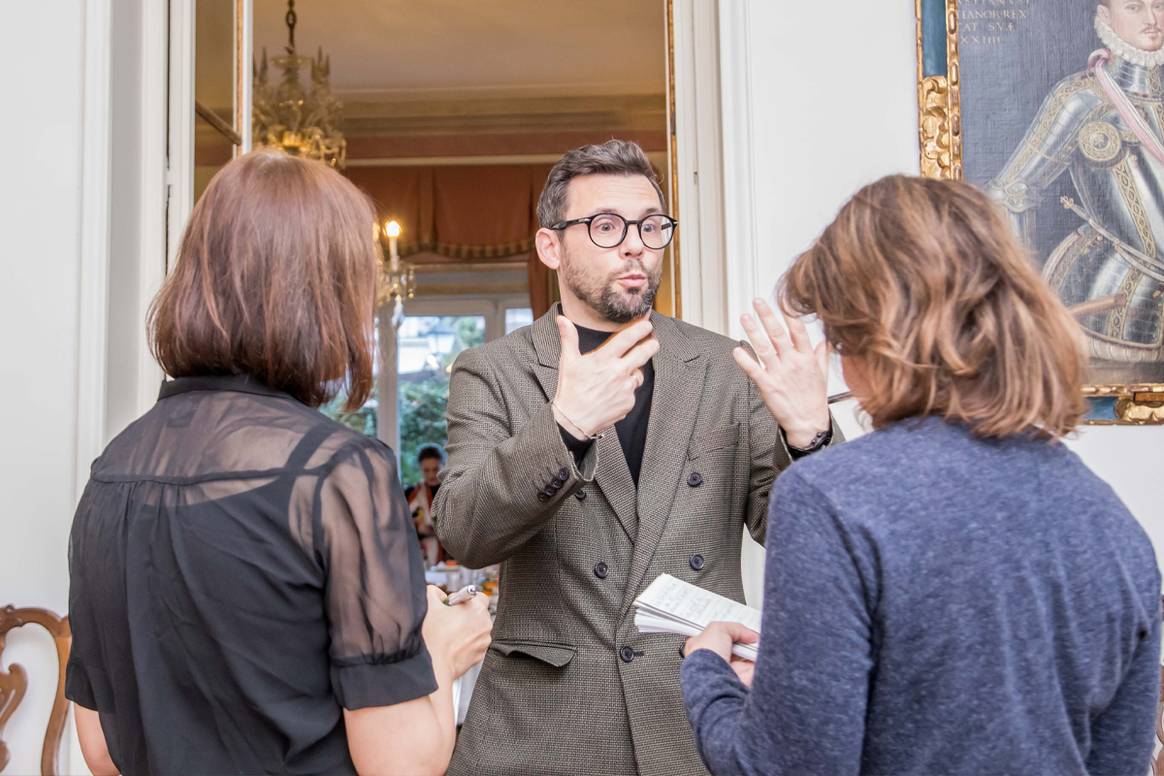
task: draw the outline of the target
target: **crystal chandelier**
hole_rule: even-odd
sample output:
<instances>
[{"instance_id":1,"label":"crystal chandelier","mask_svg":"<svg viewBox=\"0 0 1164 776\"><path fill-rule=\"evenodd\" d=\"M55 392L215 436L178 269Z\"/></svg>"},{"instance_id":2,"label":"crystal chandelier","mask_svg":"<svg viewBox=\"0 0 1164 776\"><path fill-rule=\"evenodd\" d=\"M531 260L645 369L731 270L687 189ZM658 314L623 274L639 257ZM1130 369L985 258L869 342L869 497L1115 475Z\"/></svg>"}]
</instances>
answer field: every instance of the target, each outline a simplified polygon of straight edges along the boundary
<instances>
[{"instance_id":1,"label":"crystal chandelier","mask_svg":"<svg viewBox=\"0 0 1164 776\"><path fill-rule=\"evenodd\" d=\"M289 0L285 20L290 34L284 55L272 57L272 63L283 73L278 84L269 82L267 53L264 47L260 63L255 69L253 107L253 139L255 145L278 147L293 155L323 160L333 167L344 168L346 161L346 141L339 129L342 118L342 104L332 93L329 81L331 57L325 57L321 46L315 58L298 55L295 49L295 27L297 20L293 0ZM300 69L310 68L310 87L305 89L300 80Z\"/></svg>"},{"instance_id":2,"label":"crystal chandelier","mask_svg":"<svg viewBox=\"0 0 1164 776\"><path fill-rule=\"evenodd\" d=\"M375 234L384 249L384 259L381 266L377 293L377 307L393 303L392 322L394 327L398 329L403 320L403 298L411 299L415 296L416 286L415 271L413 265L400 259L397 246L398 240L402 230L400 224L394 220L386 220L382 226L375 224Z\"/></svg>"}]
</instances>

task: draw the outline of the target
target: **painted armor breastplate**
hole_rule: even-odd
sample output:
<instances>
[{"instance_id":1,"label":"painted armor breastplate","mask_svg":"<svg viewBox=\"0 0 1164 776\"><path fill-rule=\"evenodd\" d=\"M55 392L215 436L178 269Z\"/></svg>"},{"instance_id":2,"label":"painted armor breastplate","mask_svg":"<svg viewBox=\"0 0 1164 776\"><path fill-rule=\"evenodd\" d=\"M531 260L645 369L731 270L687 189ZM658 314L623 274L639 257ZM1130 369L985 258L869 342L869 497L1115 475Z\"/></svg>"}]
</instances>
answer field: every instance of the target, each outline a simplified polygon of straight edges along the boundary
<instances>
[{"instance_id":1,"label":"painted armor breastplate","mask_svg":"<svg viewBox=\"0 0 1164 776\"><path fill-rule=\"evenodd\" d=\"M1068 307L1107 299L1104 309L1076 316L1090 335L1093 357L1120 362L1157 361L1164 357L1164 163L1153 156L1119 114L1090 71L1084 71L1061 81L1046 99L1034 123L1001 174L987 186L993 196L1005 206L1028 245L1034 245L1036 212L1042 205L1059 207L1059 203L1045 202L1045 191L1064 172L1069 172L1076 194L1076 212L1069 217L1077 226L1048 254L1044 248L1044 275ZM1160 69L1139 66L1117 59L1107 64L1108 72L1164 146L1164 91Z\"/></svg>"}]
</instances>

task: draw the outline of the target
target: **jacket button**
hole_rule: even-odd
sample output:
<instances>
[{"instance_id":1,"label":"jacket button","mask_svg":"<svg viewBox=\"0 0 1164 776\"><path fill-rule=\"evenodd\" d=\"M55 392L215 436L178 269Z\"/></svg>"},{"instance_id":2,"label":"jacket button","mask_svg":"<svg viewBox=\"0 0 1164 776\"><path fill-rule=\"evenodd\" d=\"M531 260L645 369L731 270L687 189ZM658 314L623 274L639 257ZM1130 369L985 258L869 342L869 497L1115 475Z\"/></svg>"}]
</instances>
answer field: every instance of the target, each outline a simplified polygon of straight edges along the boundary
<instances>
[{"instance_id":1,"label":"jacket button","mask_svg":"<svg viewBox=\"0 0 1164 776\"><path fill-rule=\"evenodd\" d=\"M692 555L689 561L690 567L695 571L701 571L705 565L705 558L699 553Z\"/></svg>"},{"instance_id":2,"label":"jacket button","mask_svg":"<svg viewBox=\"0 0 1164 776\"><path fill-rule=\"evenodd\" d=\"M634 650L629 646L624 646L620 649L619 654L620 658L626 663L630 663L634 661L635 655Z\"/></svg>"},{"instance_id":3,"label":"jacket button","mask_svg":"<svg viewBox=\"0 0 1164 776\"><path fill-rule=\"evenodd\" d=\"M597 578L602 579L606 579L608 575L608 566L603 562L598 562L594 568L594 573Z\"/></svg>"},{"instance_id":4,"label":"jacket button","mask_svg":"<svg viewBox=\"0 0 1164 776\"><path fill-rule=\"evenodd\" d=\"M569 470L565 468L561 468L558 474L558 478L565 482L569 477Z\"/></svg>"},{"instance_id":5,"label":"jacket button","mask_svg":"<svg viewBox=\"0 0 1164 776\"><path fill-rule=\"evenodd\" d=\"M696 488L701 486L704 482L702 475L698 472L691 472L687 480L687 484L691 487Z\"/></svg>"},{"instance_id":6,"label":"jacket button","mask_svg":"<svg viewBox=\"0 0 1164 776\"><path fill-rule=\"evenodd\" d=\"M548 502L549 498L545 493L539 492L537 495L537 500L542 503Z\"/></svg>"},{"instance_id":7,"label":"jacket button","mask_svg":"<svg viewBox=\"0 0 1164 776\"><path fill-rule=\"evenodd\" d=\"M552 498L556 493L556 489L552 485L548 485L541 493L548 498Z\"/></svg>"},{"instance_id":8,"label":"jacket button","mask_svg":"<svg viewBox=\"0 0 1164 776\"><path fill-rule=\"evenodd\" d=\"M580 489L574 493L574 497L580 501L584 501L587 497L586 491L584 489Z\"/></svg>"}]
</instances>

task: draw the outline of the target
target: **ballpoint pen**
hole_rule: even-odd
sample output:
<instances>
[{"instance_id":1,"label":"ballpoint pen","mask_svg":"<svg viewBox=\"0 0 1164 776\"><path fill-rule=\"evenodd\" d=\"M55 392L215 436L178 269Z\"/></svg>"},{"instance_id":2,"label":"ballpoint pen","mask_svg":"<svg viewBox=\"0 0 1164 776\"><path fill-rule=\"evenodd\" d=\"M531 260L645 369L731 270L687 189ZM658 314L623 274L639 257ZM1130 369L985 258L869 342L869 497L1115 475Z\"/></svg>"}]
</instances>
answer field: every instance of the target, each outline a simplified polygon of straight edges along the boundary
<instances>
[{"instance_id":1,"label":"ballpoint pen","mask_svg":"<svg viewBox=\"0 0 1164 776\"><path fill-rule=\"evenodd\" d=\"M443 601L447 605L455 605L463 603L469 600L478 594L478 588L474 585L469 585L451 594Z\"/></svg>"}]
</instances>

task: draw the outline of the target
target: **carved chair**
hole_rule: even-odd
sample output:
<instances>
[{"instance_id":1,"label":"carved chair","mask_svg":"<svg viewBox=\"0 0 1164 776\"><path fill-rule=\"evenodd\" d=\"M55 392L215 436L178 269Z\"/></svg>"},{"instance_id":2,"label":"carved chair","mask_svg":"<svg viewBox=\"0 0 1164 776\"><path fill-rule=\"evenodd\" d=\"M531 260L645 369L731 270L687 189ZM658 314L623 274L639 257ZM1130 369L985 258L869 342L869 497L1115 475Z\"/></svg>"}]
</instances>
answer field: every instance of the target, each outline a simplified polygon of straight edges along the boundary
<instances>
[{"instance_id":1,"label":"carved chair","mask_svg":"<svg viewBox=\"0 0 1164 776\"><path fill-rule=\"evenodd\" d=\"M67 716L68 702L64 696L66 664L71 644L71 632L67 617L60 617L48 610L37 608L18 608L8 605L0 609L0 773L4 770L11 757L3 738L4 728L23 699L28 685L28 677L23 667L13 663L6 671L2 659L8 631L32 623L44 627L54 639L58 660L58 677L55 695L42 747L41 762L41 776L55 776L58 772L58 756Z\"/></svg>"}]
</instances>

